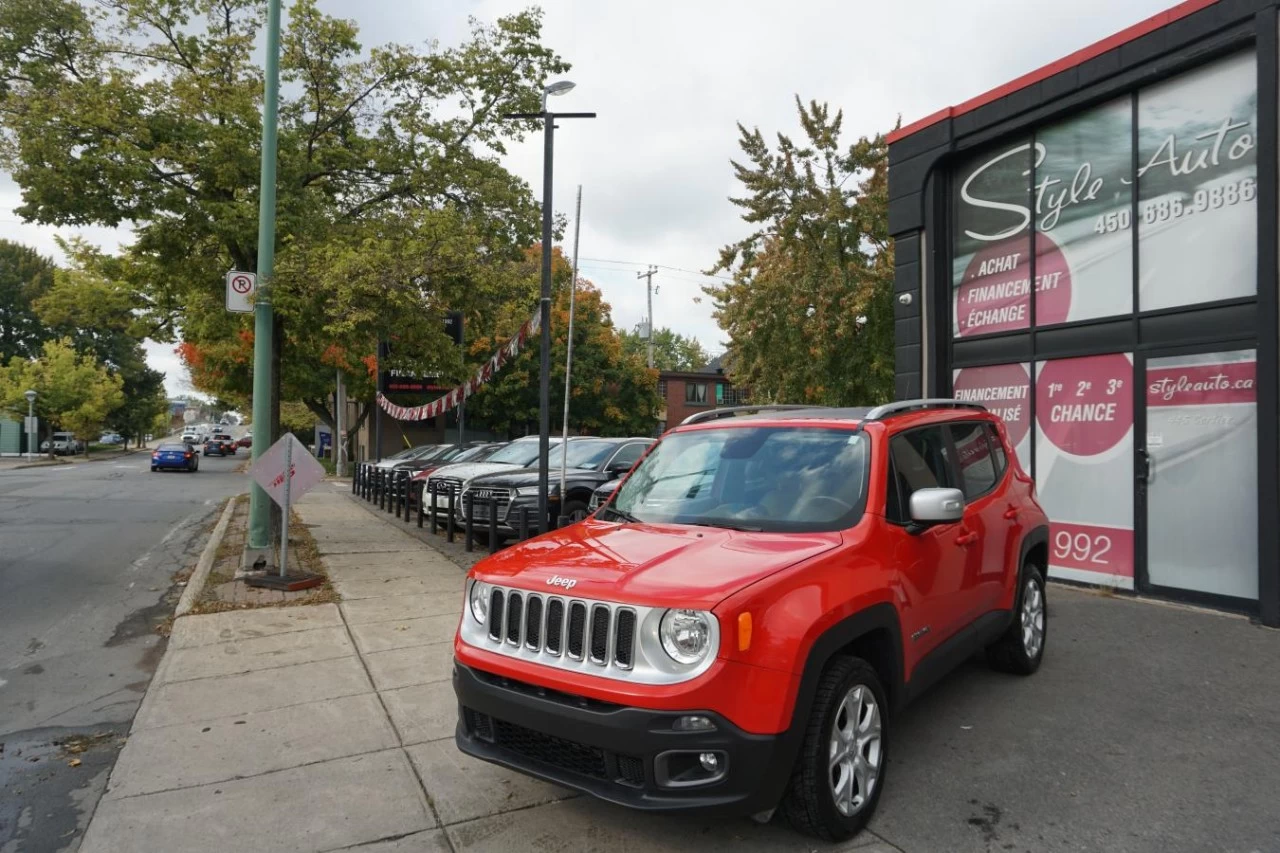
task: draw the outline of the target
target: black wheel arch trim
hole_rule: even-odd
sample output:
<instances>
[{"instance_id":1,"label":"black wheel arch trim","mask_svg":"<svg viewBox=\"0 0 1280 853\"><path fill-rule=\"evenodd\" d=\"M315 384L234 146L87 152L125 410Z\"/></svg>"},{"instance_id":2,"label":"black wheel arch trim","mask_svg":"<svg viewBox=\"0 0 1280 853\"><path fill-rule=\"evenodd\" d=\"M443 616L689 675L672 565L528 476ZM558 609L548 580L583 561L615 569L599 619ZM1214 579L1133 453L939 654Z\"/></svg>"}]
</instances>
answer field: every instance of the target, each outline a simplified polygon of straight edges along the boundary
<instances>
[{"instance_id":1,"label":"black wheel arch trim","mask_svg":"<svg viewBox=\"0 0 1280 853\"><path fill-rule=\"evenodd\" d=\"M903 679L903 652L901 630L896 608L889 602L880 602L850 615L829 628L813 643L805 660L789 724L778 741L771 771L766 777L774 802L779 802L790 779L793 766L798 756L821 676L829 661L840 651L860 638L879 630L887 631L890 639L889 660L885 662L868 661L880 671L879 663L887 663L892 672L882 674L891 709L897 707L905 698Z\"/></svg>"},{"instance_id":2,"label":"black wheel arch trim","mask_svg":"<svg viewBox=\"0 0 1280 853\"><path fill-rule=\"evenodd\" d=\"M1047 553L1050 537L1049 525L1041 525L1027 532L1021 543L1019 558L1019 574L1026 563L1028 556L1032 548L1042 544L1046 547ZM1047 575L1047 559L1046 565L1040 567Z\"/></svg>"}]
</instances>

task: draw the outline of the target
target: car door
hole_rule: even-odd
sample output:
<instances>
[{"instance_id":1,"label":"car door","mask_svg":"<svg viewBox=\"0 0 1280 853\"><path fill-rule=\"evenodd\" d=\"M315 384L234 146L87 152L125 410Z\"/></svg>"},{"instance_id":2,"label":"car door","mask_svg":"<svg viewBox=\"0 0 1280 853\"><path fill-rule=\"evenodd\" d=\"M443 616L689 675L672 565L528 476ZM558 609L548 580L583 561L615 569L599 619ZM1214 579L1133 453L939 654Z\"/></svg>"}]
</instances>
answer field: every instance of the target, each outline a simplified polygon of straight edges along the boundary
<instances>
[{"instance_id":1,"label":"car door","mask_svg":"<svg viewBox=\"0 0 1280 853\"><path fill-rule=\"evenodd\" d=\"M964 568L960 593L964 603L967 623L996 607L1000 597L1007 566L1010 560L1010 522L1004 515L1009 507L998 486L1004 466L992 448L993 429L985 421L951 423L949 429L958 477L958 486L965 495L966 505L958 541L964 550ZM995 436L996 446L1002 448Z\"/></svg>"},{"instance_id":2,"label":"car door","mask_svg":"<svg viewBox=\"0 0 1280 853\"><path fill-rule=\"evenodd\" d=\"M904 659L908 676L915 663L947 639L964 624L962 586L970 551L960 540L963 524L938 524L914 533L910 526L909 508L911 494L922 488L958 488L951 456L953 450L944 426L937 425L910 430L891 437L889 444L890 460L885 511L886 527L902 590L901 615L904 638Z\"/></svg>"}]
</instances>

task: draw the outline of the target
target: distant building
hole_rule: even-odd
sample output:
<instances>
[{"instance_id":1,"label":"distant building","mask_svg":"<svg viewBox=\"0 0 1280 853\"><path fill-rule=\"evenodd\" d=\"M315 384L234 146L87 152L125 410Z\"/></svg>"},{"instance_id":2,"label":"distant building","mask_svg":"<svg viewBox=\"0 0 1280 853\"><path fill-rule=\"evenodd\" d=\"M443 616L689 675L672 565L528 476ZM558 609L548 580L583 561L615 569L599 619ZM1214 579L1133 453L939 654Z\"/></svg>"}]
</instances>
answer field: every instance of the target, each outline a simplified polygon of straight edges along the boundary
<instances>
[{"instance_id":1,"label":"distant building","mask_svg":"<svg viewBox=\"0 0 1280 853\"><path fill-rule=\"evenodd\" d=\"M697 412L719 407L745 405L748 401L748 389L735 387L725 372L724 355L716 357L705 367L692 371L662 371L659 375L658 392L663 401L656 430L657 434L677 425L687 417Z\"/></svg>"}]
</instances>

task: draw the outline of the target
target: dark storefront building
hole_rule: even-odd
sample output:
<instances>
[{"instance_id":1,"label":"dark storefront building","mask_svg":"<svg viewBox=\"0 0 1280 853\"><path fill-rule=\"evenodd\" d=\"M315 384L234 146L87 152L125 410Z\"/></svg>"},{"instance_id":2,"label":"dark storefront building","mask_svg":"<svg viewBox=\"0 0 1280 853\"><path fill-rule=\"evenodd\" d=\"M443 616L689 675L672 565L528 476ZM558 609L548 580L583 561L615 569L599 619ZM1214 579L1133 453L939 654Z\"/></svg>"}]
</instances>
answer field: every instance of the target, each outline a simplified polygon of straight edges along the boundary
<instances>
[{"instance_id":1,"label":"dark storefront building","mask_svg":"<svg viewBox=\"0 0 1280 853\"><path fill-rule=\"evenodd\" d=\"M1053 522L1050 575L1246 611L1270 625L1280 624L1280 530L1277 409L1280 318L1277 294L1277 0L1192 0L1005 86L907 126L890 137L890 229L896 239L896 363L898 397L943 396L980 401L1004 416L1023 466L1034 475L1040 499Z\"/></svg>"}]
</instances>

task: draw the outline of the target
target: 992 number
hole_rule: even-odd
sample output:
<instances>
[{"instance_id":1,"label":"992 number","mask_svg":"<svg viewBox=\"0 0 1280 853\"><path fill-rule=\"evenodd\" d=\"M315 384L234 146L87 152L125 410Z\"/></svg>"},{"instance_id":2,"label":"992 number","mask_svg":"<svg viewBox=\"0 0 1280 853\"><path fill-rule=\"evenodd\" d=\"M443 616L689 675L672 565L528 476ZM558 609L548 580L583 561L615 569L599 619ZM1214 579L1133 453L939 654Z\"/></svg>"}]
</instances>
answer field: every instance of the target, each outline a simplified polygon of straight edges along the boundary
<instances>
[{"instance_id":1,"label":"992 number","mask_svg":"<svg viewBox=\"0 0 1280 853\"><path fill-rule=\"evenodd\" d=\"M1089 563L1107 565L1110 561L1104 558L1111 551L1113 543L1109 536L1102 534L1092 536L1082 532L1073 534L1065 530L1057 531L1054 540L1054 557L1060 560L1071 560L1078 563Z\"/></svg>"}]
</instances>

